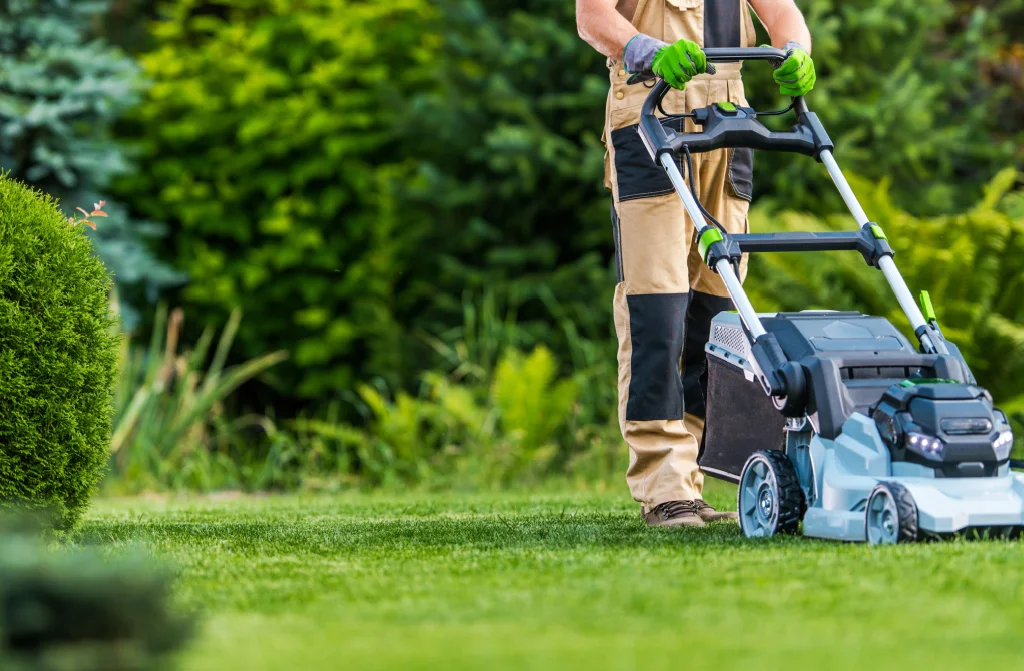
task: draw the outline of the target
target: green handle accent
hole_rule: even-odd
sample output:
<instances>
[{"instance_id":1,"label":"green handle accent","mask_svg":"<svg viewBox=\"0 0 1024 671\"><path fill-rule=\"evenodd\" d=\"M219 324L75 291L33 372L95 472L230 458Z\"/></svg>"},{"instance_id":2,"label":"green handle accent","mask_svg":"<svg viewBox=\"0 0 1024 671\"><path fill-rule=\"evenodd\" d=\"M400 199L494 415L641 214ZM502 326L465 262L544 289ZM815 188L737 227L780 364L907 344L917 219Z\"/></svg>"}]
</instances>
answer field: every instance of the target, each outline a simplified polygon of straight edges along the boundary
<instances>
[{"instance_id":1,"label":"green handle accent","mask_svg":"<svg viewBox=\"0 0 1024 671\"><path fill-rule=\"evenodd\" d=\"M704 229L699 236L698 241L698 249L701 256L707 264L707 259L710 248L714 243L722 241L723 237L722 233L715 227L709 227Z\"/></svg>"},{"instance_id":2,"label":"green handle accent","mask_svg":"<svg viewBox=\"0 0 1024 671\"><path fill-rule=\"evenodd\" d=\"M871 224L870 229L873 235L876 239L887 240L886 236L884 232L880 226L876 224Z\"/></svg>"},{"instance_id":3,"label":"green handle accent","mask_svg":"<svg viewBox=\"0 0 1024 671\"><path fill-rule=\"evenodd\" d=\"M922 290L919 297L919 301L926 320L929 321L937 321L933 305L928 290Z\"/></svg>"},{"instance_id":4,"label":"green handle accent","mask_svg":"<svg viewBox=\"0 0 1024 671\"><path fill-rule=\"evenodd\" d=\"M899 383L899 386L906 388L912 387L921 384L959 384L956 380L941 378L921 378L917 379L906 379Z\"/></svg>"},{"instance_id":5,"label":"green handle accent","mask_svg":"<svg viewBox=\"0 0 1024 671\"><path fill-rule=\"evenodd\" d=\"M736 105L730 102L726 101L716 103L722 110L730 112L735 112L737 108Z\"/></svg>"}]
</instances>

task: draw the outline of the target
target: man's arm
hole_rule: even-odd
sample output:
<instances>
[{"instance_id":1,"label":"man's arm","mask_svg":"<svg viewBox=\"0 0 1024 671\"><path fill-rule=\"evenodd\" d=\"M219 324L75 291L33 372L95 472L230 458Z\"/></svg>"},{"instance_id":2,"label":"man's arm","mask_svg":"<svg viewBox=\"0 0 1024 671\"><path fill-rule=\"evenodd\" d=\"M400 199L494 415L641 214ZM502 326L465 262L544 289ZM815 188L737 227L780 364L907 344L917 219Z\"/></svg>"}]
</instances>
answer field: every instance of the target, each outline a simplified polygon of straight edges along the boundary
<instances>
[{"instance_id":1,"label":"man's arm","mask_svg":"<svg viewBox=\"0 0 1024 671\"><path fill-rule=\"evenodd\" d=\"M602 54L615 60L622 59L625 45L639 33L630 22L620 14L616 7L616 0L576 0L577 29L580 37Z\"/></svg>"},{"instance_id":2,"label":"man's arm","mask_svg":"<svg viewBox=\"0 0 1024 671\"><path fill-rule=\"evenodd\" d=\"M748 0L760 20L769 32L773 46L777 48L783 48L790 42L800 43L809 54L811 50L811 37L802 13L793 0Z\"/></svg>"}]
</instances>

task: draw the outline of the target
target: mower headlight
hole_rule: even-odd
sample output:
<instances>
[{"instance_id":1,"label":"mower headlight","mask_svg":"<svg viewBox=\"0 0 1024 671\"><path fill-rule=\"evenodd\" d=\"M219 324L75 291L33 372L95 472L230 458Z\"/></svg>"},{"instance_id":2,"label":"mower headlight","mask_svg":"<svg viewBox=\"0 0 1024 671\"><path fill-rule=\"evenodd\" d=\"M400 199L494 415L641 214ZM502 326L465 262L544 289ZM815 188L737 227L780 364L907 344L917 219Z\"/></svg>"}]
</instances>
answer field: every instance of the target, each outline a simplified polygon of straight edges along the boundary
<instances>
[{"instance_id":1,"label":"mower headlight","mask_svg":"<svg viewBox=\"0 0 1024 671\"><path fill-rule=\"evenodd\" d=\"M938 438L915 432L907 432L905 439L905 444L907 449L919 455L931 460L941 461L943 457L943 452L945 448L945 443Z\"/></svg>"},{"instance_id":2,"label":"mower headlight","mask_svg":"<svg viewBox=\"0 0 1024 671\"><path fill-rule=\"evenodd\" d=\"M992 446L995 452L998 461L1003 461L1008 459L1014 443L1014 437L1012 432L1009 428L1004 426L1000 431L997 436L992 442Z\"/></svg>"}]
</instances>

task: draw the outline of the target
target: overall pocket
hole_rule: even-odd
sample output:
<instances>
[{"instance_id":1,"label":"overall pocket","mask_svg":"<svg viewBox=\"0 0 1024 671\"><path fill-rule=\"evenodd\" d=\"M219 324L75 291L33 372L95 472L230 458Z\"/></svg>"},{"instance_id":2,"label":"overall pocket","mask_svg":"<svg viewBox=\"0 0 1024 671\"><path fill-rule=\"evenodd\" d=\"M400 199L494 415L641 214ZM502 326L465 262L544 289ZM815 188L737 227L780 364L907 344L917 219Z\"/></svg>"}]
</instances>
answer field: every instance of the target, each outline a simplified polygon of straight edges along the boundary
<instances>
[{"instance_id":1,"label":"overall pocket","mask_svg":"<svg viewBox=\"0 0 1024 671\"><path fill-rule=\"evenodd\" d=\"M728 163L728 179L730 191L733 196L747 201L752 201L753 183L754 150L749 148L734 148L729 150Z\"/></svg>"},{"instance_id":2,"label":"overall pocket","mask_svg":"<svg viewBox=\"0 0 1024 671\"><path fill-rule=\"evenodd\" d=\"M663 30L664 28L663 41L671 43L683 38L696 42L703 47L704 31L704 0L666 0Z\"/></svg>"}]
</instances>

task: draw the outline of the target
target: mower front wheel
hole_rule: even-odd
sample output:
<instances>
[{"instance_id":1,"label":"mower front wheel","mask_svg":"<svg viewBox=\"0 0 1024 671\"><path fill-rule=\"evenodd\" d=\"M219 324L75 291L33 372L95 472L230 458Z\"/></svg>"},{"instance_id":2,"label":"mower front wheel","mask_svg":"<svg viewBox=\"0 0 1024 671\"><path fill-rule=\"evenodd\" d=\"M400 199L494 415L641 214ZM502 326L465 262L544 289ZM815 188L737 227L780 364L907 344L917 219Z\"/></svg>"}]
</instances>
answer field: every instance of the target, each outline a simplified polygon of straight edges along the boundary
<instances>
[{"instance_id":1,"label":"mower front wheel","mask_svg":"<svg viewBox=\"0 0 1024 671\"><path fill-rule=\"evenodd\" d=\"M866 504L865 533L867 542L872 545L904 543L917 541L919 536L918 521L918 509L912 496L906 488L896 482L880 482L872 491Z\"/></svg>"},{"instance_id":2,"label":"mower front wheel","mask_svg":"<svg viewBox=\"0 0 1024 671\"><path fill-rule=\"evenodd\" d=\"M796 533L806 508L803 492L793 465L785 453L777 450L763 450L755 453L748 459L741 473L738 496L738 506L741 529L746 537L769 537L777 534Z\"/></svg>"}]
</instances>

